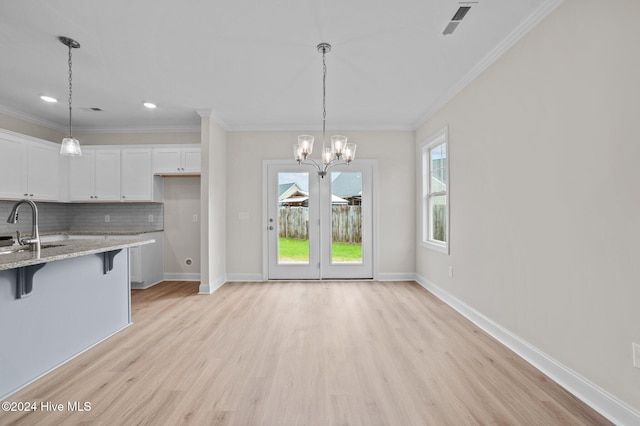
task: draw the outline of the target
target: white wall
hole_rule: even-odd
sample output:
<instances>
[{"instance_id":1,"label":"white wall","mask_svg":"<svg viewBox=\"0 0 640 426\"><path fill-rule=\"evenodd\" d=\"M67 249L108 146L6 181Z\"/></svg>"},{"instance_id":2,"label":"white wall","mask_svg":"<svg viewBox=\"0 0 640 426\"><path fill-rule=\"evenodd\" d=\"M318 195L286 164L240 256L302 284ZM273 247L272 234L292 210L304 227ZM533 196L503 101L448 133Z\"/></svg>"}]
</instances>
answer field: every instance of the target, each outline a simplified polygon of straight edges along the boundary
<instances>
[{"instance_id":1,"label":"white wall","mask_svg":"<svg viewBox=\"0 0 640 426\"><path fill-rule=\"evenodd\" d=\"M211 111L201 110L201 140L202 158L201 191L201 280L199 293L210 294L226 282L227 268L226 226L227 186L227 139L226 132L209 115Z\"/></svg>"},{"instance_id":2,"label":"white wall","mask_svg":"<svg viewBox=\"0 0 640 426\"><path fill-rule=\"evenodd\" d=\"M200 208L200 177L173 177L164 179L163 185L164 195L164 272L170 277L182 277L190 279L200 279L200 273ZM185 259L192 259L192 265L186 265ZM198 222L193 221L194 214L198 217Z\"/></svg>"},{"instance_id":3,"label":"white wall","mask_svg":"<svg viewBox=\"0 0 640 426\"><path fill-rule=\"evenodd\" d=\"M227 223L227 274L262 277L262 239L264 227L262 213L262 160L267 159L292 159L292 146L297 140L298 132L229 132L227 136L227 191L228 196ZM379 270L382 278L411 273L415 270L415 239L414 234L415 212L415 168L413 164L414 152L414 133L401 131L379 132L329 132L344 134L357 144L357 158L378 160L379 182L379 210L378 214L379 232ZM249 218L243 221L238 218L240 212L249 212Z\"/></svg>"},{"instance_id":4,"label":"white wall","mask_svg":"<svg viewBox=\"0 0 640 426\"><path fill-rule=\"evenodd\" d=\"M200 132L138 132L136 133L79 133L73 135L79 140L81 145L124 145L147 144L201 144Z\"/></svg>"},{"instance_id":5,"label":"white wall","mask_svg":"<svg viewBox=\"0 0 640 426\"><path fill-rule=\"evenodd\" d=\"M6 129L18 133L54 142L61 143L62 139L66 136L63 132L57 131L50 128L21 119L2 113L0 113L0 129Z\"/></svg>"},{"instance_id":6,"label":"white wall","mask_svg":"<svg viewBox=\"0 0 640 426\"><path fill-rule=\"evenodd\" d=\"M599 1L567 0L417 131L417 145L448 123L450 139L451 252L449 257L417 245L417 273L621 400L640 411L640 370L632 366L631 342L640 343L640 264L638 260L640 235L640 145L637 122L640 111L640 57L638 53L640 2L633 0ZM454 266L453 278L448 277L448 265Z\"/></svg>"}]
</instances>

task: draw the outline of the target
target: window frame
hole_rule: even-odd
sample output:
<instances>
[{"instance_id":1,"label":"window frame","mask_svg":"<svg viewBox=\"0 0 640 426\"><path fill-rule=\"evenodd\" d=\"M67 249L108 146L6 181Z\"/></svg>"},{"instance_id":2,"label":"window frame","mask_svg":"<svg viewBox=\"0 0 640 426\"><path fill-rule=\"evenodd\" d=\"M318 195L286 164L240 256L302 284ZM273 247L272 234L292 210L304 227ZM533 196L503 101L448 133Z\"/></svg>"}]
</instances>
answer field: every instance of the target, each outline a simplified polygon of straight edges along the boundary
<instances>
[{"instance_id":1,"label":"window frame","mask_svg":"<svg viewBox=\"0 0 640 426\"><path fill-rule=\"evenodd\" d=\"M450 251L450 147L448 133L448 126L445 127L436 132L426 139L419 147L419 157L421 162L422 182L421 194L422 200L421 204L422 212L421 216L422 220L421 241L422 246L448 255ZM446 188L444 191L431 191L431 152L441 145L445 146L446 152L445 163L444 161ZM430 207L430 202L433 197L445 195L445 242L435 240L431 234L431 227L432 211Z\"/></svg>"}]
</instances>

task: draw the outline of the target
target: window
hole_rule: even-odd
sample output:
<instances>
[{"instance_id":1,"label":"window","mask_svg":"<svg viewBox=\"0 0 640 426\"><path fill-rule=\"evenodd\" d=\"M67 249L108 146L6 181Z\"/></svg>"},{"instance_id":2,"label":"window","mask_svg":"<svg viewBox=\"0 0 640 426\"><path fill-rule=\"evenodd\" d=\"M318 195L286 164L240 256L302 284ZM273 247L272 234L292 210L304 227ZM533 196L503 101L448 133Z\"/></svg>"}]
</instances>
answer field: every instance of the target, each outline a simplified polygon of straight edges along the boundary
<instances>
[{"instance_id":1,"label":"window","mask_svg":"<svg viewBox=\"0 0 640 426\"><path fill-rule=\"evenodd\" d=\"M422 245L449 254L449 192L448 131L446 127L433 135L420 146L422 178Z\"/></svg>"}]
</instances>

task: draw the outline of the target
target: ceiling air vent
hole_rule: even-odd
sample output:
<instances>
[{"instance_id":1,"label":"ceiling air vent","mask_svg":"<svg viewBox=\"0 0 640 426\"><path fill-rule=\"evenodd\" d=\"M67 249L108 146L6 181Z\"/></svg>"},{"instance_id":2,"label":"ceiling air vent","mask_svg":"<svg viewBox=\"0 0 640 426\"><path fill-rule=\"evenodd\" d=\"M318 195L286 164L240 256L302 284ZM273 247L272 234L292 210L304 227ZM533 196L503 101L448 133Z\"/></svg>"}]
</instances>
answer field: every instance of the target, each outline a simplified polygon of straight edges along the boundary
<instances>
[{"instance_id":1,"label":"ceiling air vent","mask_svg":"<svg viewBox=\"0 0 640 426\"><path fill-rule=\"evenodd\" d=\"M452 34L471 8L470 6L462 6L458 8L458 9L451 20L443 31L443 35L448 35Z\"/></svg>"}]
</instances>

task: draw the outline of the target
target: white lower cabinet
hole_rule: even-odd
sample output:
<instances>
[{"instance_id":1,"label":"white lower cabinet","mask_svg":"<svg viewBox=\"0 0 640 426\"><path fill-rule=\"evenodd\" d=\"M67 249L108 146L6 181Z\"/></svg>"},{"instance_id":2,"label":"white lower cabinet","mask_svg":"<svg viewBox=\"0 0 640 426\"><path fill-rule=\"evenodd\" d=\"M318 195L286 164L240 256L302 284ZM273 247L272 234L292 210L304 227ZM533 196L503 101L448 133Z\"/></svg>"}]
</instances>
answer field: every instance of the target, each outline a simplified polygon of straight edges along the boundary
<instances>
[{"instance_id":1,"label":"white lower cabinet","mask_svg":"<svg viewBox=\"0 0 640 426\"><path fill-rule=\"evenodd\" d=\"M134 247L130 249L130 265L131 289L144 289L152 286L164 280L163 251L163 231L158 231L149 233L125 235L69 235L68 239L100 239L104 238L109 239L154 239L155 243Z\"/></svg>"}]
</instances>

